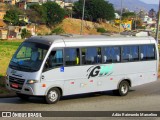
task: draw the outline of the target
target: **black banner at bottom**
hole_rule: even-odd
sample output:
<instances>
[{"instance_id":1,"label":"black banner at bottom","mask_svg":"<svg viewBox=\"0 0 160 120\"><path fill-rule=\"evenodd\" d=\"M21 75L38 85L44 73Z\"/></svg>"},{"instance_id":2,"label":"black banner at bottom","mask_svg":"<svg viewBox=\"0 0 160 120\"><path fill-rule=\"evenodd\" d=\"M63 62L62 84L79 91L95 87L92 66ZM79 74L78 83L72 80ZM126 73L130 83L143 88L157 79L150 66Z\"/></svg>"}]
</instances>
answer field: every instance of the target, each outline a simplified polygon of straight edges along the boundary
<instances>
[{"instance_id":1,"label":"black banner at bottom","mask_svg":"<svg viewBox=\"0 0 160 120\"><path fill-rule=\"evenodd\" d=\"M22 117L20 118L27 117L160 117L160 111L0 111L0 117Z\"/></svg>"}]
</instances>

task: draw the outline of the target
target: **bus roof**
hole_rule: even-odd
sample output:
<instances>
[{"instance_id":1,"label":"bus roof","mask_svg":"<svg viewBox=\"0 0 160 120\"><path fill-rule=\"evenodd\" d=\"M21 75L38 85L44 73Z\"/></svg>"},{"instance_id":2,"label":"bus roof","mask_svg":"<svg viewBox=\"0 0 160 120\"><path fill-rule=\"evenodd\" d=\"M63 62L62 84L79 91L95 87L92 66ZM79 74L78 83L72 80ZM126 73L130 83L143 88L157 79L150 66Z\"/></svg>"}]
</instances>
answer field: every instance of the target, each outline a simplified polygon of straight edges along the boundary
<instances>
[{"instance_id":1,"label":"bus roof","mask_svg":"<svg viewBox=\"0 0 160 120\"><path fill-rule=\"evenodd\" d=\"M76 46L87 46L87 44L92 44L91 46L95 44L96 45L104 45L109 44L113 45L124 44L145 44L154 43L156 42L154 38L150 36L144 37L129 36L119 35L110 36L102 35L70 35L51 35L47 36L35 36L28 39L26 41L32 42L36 42L49 45L54 44L52 43L62 42L67 46L65 47Z\"/></svg>"}]
</instances>

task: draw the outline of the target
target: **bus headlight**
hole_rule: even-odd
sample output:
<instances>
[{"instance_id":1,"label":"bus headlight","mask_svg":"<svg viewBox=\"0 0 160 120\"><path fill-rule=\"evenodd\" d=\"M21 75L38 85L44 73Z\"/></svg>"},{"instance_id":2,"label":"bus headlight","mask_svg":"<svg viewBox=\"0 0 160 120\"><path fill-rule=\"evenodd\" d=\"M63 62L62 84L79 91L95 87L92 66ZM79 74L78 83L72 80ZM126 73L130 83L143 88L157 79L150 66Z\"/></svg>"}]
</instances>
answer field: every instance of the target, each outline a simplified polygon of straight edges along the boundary
<instances>
[{"instance_id":1,"label":"bus headlight","mask_svg":"<svg viewBox=\"0 0 160 120\"><path fill-rule=\"evenodd\" d=\"M39 82L36 80L29 80L28 79L27 84L33 84Z\"/></svg>"}]
</instances>

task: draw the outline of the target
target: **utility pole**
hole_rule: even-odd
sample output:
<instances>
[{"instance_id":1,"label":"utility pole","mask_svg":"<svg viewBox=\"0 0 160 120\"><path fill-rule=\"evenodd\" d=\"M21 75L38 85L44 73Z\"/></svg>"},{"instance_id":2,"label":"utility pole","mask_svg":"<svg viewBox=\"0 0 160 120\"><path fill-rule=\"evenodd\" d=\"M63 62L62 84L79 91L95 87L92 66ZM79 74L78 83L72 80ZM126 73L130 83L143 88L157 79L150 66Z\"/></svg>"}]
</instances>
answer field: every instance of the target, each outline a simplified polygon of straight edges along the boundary
<instances>
[{"instance_id":1,"label":"utility pole","mask_svg":"<svg viewBox=\"0 0 160 120\"><path fill-rule=\"evenodd\" d=\"M80 35L82 35L83 31L83 22L84 18L85 6L85 0L84 0L83 7L83 11L82 15L81 26Z\"/></svg>"},{"instance_id":2,"label":"utility pole","mask_svg":"<svg viewBox=\"0 0 160 120\"><path fill-rule=\"evenodd\" d=\"M123 11L122 6L122 0L121 1L121 11L120 16L119 29L119 35L121 31L121 27L122 17L122 9Z\"/></svg>"},{"instance_id":3,"label":"utility pole","mask_svg":"<svg viewBox=\"0 0 160 120\"><path fill-rule=\"evenodd\" d=\"M135 30L138 30L136 29L137 25L137 14L135 13L136 14L135 19Z\"/></svg>"},{"instance_id":4,"label":"utility pole","mask_svg":"<svg viewBox=\"0 0 160 120\"><path fill-rule=\"evenodd\" d=\"M160 16L160 0L159 1L159 3L158 14L157 27L156 34L155 38L157 42L157 44L159 44L159 40L158 42L159 36L158 38L159 34L159 28Z\"/></svg>"}]
</instances>

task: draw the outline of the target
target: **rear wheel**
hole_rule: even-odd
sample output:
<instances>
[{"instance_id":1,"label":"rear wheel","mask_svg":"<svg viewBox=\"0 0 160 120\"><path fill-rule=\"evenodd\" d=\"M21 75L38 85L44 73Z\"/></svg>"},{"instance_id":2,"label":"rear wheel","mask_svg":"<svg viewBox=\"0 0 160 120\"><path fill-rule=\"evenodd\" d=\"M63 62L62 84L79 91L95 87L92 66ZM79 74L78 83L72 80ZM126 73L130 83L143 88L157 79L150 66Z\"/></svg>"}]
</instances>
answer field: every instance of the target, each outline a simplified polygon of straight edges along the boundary
<instances>
[{"instance_id":1,"label":"rear wheel","mask_svg":"<svg viewBox=\"0 0 160 120\"><path fill-rule=\"evenodd\" d=\"M28 100L29 98L29 96L27 95L22 94L18 93L16 93L18 97L22 99L23 100Z\"/></svg>"},{"instance_id":2,"label":"rear wheel","mask_svg":"<svg viewBox=\"0 0 160 120\"><path fill-rule=\"evenodd\" d=\"M122 81L119 85L119 86L118 90L113 90L113 92L115 95L124 96L128 94L129 90L129 83L126 81Z\"/></svg>"},{"instance_id":3,"label":"rear wheel","mask_svg":"<svg viewBox=\"0 0 160 120\"><path fill-rule=\"evenodd\" d=\"M50 89L45 97L46 102L49 104L53 104L59 101L60 97L61 97L60 90L57 88L53 88L51 89Z\"/></svg>"}]
</instances>

